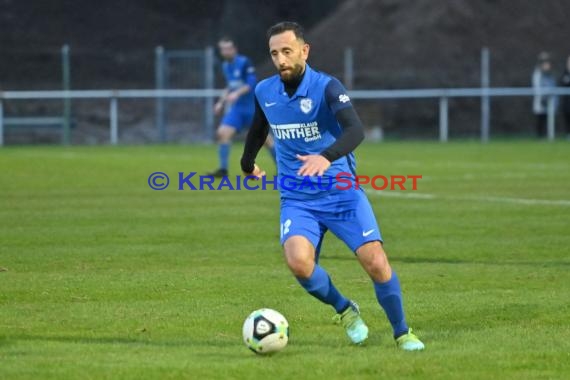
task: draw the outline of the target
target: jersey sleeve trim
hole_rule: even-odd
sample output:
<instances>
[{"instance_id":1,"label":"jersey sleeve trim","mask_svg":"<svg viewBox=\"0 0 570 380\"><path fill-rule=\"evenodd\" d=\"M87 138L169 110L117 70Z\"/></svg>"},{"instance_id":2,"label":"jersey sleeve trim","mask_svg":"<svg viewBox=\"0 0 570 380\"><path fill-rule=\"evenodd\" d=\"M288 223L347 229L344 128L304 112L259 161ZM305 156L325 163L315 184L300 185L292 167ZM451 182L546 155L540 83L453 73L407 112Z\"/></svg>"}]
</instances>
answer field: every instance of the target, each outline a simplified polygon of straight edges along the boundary
<instances>
[{"instance_id":1,"label":"jersey sleeve trim","mask_svg":"<svg viewBox=\"0 0 570 380\"><path fill-rule=\"evenodd\" d=\"M349 96L348 97L347 91L337 78L332 77L326 86L325 91L325 97L327 104L333 113L336 114L339 110L351 107L353 107L352 103Z\"/></svg>"}]
</instances>

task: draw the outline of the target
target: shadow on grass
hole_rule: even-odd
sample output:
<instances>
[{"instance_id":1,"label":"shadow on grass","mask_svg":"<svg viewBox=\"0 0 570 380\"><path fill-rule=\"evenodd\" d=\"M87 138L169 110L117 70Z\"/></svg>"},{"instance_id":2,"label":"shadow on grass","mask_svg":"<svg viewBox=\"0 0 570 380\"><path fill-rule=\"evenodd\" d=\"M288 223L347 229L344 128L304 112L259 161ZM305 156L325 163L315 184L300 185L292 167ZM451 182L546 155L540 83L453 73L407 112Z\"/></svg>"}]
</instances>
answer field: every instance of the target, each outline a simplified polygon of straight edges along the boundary
<instances>
[{"instance_id":1,"label":"shadow on grass","mask_svg":"<svg viewBox=\"0 0 570 380\"><path fill-rule=\"evenodd\" d=\"M164 340L156 340L122 337L83 337L61 336L21 335L6 336L0 338L0 345L14 344L19 341L36 343L41 342L52 342L68 344L107 345L123 345L133 347L188 349L192 357L210 358L214 357L218 359L221 357L250 360L255 359L260 360L264 358L277 356L283 359L306 355L307 351L328 349L334 352L345 351L351 354L358 354L360 350L383 349L384 339L377 334L371 334L366 343L360 346L351 345L347 340L326 339L317 335L300 339L293 338L285 349L277 354L267 355L258 355L254 354L238 341L233 340L229 341L216 339L188 339L172 341Z\"/></svg>"},{"instance_id":2,"label":"shadow on grass","mask_svg":"<svg viewBox=\"0 0 570 380\"><path fill-rule=\"evenodd\" d=\"M189 338L185 339L171 340L143 338L115 337L95 337L73 336L53 336L31 335L9 335L0 337L0 344L10 344L19 341L68 343L73 344L104 345L128 345L137 346L187 348L197 347L216 348L222 348L226 349L233 346L238 347L242 346L241 339L221 339L214 337L210 339L193 339ZM336 345L321 337L315 336L313 338L305 337L302 339L293 339L294 345L302 347L331 347ZM370 339L374 341L377 339Z\"/></svg>"},{"instance_id":3,"label":"shadow on grass","mask_svg":"<svg viewBox=\"0 0 570 380\"><path fill-rule=\"evenodd\" d=\"M214 338L210 340L195 340L191 339L171 340L155 340L148 338L110 337L92 337L70 336L52 336L30 335L12 335L4 338L5 341L36 341L81 344L98 344L105 345L109 344L126 345L152 346L161 347L197 347L201 346L216 347L226 347L230 344L226 341Z\"/></svg>"},{"instance_id":4,"label":"shadow on grass","mask_svg":"<svg viewBox=\"0 0 570 380\"><path fill-rule=\"evenodd\" d=\"M549 267L570 266L570 261L548 261L544 262L540 261L512 261L490 260L472 260L453 258L439 258L435 257L433 258L411 257L398 257L388 256L391 262L411 263L414 264L418 263L421 264L464 264L485 265L508 266L522 266L545 267ZM354 261L354 256L349 254L345 255L325 255L320 256L319 260L341 260Z\"/></svg>"}]
</instances>

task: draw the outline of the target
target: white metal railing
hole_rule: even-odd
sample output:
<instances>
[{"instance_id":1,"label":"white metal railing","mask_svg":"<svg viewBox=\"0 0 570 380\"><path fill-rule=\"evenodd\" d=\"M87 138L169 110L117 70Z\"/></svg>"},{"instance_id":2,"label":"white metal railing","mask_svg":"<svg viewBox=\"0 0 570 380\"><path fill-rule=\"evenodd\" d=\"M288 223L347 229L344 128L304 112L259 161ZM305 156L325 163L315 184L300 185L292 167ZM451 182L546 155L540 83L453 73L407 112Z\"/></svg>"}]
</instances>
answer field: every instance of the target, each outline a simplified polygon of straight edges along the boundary
<instances>
[{"instance_id":1,"label":"white metal railing","mask_svg":"<svg viewBox=\"0 0 570 380\"><path fill-rule=\"evenodd\" d=\"M118 99L171 98L213 98L221 95L222 90L216 89L157 90L136 90L96 90L44 91L8 91L0 92L0 146L3 145L4 127L4 101L8 100L85 99L109 99L110 130L110 144L118 144ZM420 89L398 90L353 90L348 92L352 99L380 100L384 99L421 99L432 98L439 99L439 139L443 142L448 141L449 123L449 104L448 99L453 98L475 97L485 101L492 97L506 97L535 96L536 90L532 88L482 88ZM541 95L548 96L547 137L550 141L555 139L555 96L570 96L570 88L541 89ZM484 122L489 125L489 112L482 112L482 140L486 141L485 136L489 132L483 130Z\"/></svg>"}]
</instances>

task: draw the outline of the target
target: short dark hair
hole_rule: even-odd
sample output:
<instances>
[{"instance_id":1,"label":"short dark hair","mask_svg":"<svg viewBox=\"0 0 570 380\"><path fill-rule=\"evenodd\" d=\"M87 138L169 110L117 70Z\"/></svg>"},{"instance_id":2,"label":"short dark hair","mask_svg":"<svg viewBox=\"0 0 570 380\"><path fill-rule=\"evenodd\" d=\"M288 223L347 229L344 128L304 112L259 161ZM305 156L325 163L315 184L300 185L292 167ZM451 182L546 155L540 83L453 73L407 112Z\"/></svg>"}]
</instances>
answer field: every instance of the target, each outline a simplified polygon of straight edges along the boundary
<instances>
[{"instance_id":1,"label":"short dark hair","mask_svg":"<svg viewBox=\"0 0 570 380\"><path fill-rule=\"evenodd\" d=\"M230 42L235 46L236 46L235 39L228 35L223 35L218 39L218 43L223 42Z\"/></svg>"},{"instance_id":2,"label":"short dark hair","mask_svg":"<svg viewBox=\"0 0 570 380\"><path fill-rule=\"evenodd\" d=\"M288 21L284 21L276 24L270 27L267 32L267 39L270 39L272 36L283 33L287 31L291 31L295 34L296 38L305 41L304 33L305 33L304 29L301 25L296 22Z\"/></svg>"}]
</instances>

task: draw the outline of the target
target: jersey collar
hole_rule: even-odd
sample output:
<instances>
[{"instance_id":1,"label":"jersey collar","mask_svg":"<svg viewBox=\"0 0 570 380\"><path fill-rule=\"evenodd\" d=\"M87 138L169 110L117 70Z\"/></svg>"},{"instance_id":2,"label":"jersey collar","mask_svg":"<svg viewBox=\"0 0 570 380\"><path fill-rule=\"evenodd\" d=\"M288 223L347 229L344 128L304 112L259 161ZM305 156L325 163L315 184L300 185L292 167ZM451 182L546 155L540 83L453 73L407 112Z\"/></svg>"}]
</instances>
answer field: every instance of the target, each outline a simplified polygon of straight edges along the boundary
<instances>
[{"instance_id":1,"label":"jersey collar","mask_svg":"<svg viewBox=\"0 0 570 380\"><path fill-rule=\"evenodd\" d=\"M310 80L310 76L312 75L312 70L308 63L306 63L304 76L296 91L290 99L290 101L294 100L299 97L306 97L308 93L309 84ZM288 97L284 87L284 83L280 80L280 93L287 97Z\"/></svg>"}]
</instances>

